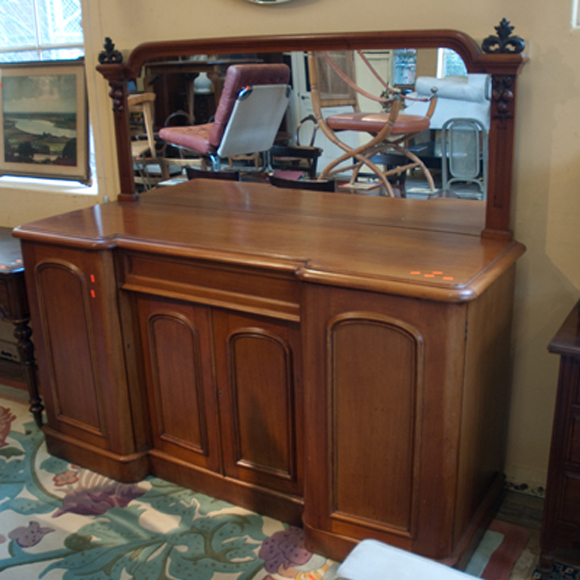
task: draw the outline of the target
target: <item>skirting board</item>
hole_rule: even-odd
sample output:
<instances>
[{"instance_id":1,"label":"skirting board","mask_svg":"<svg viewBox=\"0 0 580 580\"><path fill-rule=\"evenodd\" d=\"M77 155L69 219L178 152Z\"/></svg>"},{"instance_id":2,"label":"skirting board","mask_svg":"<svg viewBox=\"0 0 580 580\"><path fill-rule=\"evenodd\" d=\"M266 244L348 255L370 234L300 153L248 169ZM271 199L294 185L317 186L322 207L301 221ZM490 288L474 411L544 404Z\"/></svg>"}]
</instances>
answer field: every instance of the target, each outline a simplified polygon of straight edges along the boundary
<instances>
[{"instance_id":1,"label":"skirting board","mask_svg":"<svg viewBox=\"0 0 580 580\"><path fill-rule=\"evenodd\" d=\"M539 497L544 497L547 477L547 472L542 472L521 467L510 466L506 466L506 487L511 490Z\"/></svg>"}]
</instances>

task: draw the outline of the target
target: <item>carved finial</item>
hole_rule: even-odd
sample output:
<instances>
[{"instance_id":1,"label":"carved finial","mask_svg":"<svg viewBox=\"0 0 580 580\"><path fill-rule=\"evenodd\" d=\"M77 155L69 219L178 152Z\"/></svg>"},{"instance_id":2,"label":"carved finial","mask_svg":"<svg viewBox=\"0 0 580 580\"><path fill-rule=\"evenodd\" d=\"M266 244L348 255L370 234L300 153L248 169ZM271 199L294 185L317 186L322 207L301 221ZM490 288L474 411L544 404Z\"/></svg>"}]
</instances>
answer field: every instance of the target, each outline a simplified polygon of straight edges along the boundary
<instances>
[{"instance_id":1,"label":"carved finial","mask_svg":"<svg viewBox=\"0 0 580 580\"><path fill-rule=\"evenodd\" d=\"M525 47L525 42L520 36L511 36L511 34L514 29L506 18L503 18L498 26L494 27L497 33L497 36L491 35L484 39L482 46L483 51L487 53L522 53Z\"/></svg>"},{"instance_id":2,"label":"carved finial","mask_svg":"<svg viewBox=\"0 0 580 580\"><path fill-rule=\"evenodd\" d=\"M123 59L122 55L119 51L115 49L115 46L110 37L105 38L104 50L99 53L98 60L100 64L117 64L122 63Z\"/></svg>"}]
</instances>

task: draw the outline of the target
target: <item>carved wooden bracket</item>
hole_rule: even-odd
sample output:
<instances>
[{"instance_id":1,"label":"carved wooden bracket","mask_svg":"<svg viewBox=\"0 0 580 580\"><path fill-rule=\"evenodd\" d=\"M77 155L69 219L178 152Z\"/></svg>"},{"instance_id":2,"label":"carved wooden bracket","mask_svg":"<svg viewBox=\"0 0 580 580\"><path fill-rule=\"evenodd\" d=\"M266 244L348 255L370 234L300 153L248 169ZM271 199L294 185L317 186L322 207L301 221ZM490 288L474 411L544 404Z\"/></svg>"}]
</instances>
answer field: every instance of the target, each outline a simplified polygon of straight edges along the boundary
<instances>
[{"instance_id":1,"label":"carved wooden bracket","mask_svg":"<svg viewBox=\"0 0 580 580\"><path fill-rule=\"evenodd\" d=\"M503 18L498 26L494 27L497 33L497 36L491 35L484 39L482 46L483 51L487 53L521 53L525 48L525 43L522 37L510 35L514 29L506 18Z\"/></svg>"},{"instance_id":2,"label":"carved wooden bracket","mask_svg":"<svg viewBox=\"0 0 580 580\"><path fill-rule=\"evenodd\" d=\"M115 49L115 46L110 37L105 37L104 50L99 53L98 60L99 64L118 64L122 63L123 59L122 55L119 51Z\"/></svg>"},{"instance_id":3,"label":"carved wooden bracket","mask_svg":"<svg viewBox=\"0 0 580 580\"><path fill-rule=\"evenodd\" d=\"M514 75L494 75L493 79L492 96L492 109L491 113L492 117L498 117L504 119L514 117L515 97L514 91L516 79Z\"/></svg>"},{"instance_id":4,"label":"carved wooden bracket","mask_svg":"<svg viewBox=\"0 0 580 580\"><path fill-rule=\"evenodd\" d=\"M125 108L125 88L126 84L123 79L109 79L109 85L111 88L109 95L113 102L113 111L116 113L120 113L124 112Z\"/></svg>"}]
</instances>

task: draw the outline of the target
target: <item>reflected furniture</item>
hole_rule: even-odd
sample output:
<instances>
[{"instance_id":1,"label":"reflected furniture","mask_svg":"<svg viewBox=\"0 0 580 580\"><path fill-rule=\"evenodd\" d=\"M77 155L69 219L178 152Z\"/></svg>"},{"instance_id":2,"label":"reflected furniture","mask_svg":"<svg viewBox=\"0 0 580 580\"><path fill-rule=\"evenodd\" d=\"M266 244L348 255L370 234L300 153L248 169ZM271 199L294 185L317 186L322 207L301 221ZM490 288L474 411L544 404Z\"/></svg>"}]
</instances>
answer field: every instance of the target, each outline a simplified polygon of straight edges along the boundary
<instances>
[{"instance_id":1,"label":"reflected furniture","mask_svg":"<svg viewBox=\"0 0 580 580\"><path fill-rule=\"evenodd\" d=\"M541 534L541 555L540 570L544 579L550 578L554 561L555 550L559 548L579 549L580 531L580 303L577 303L572 310L550 343L549 351L561 357L550 453L549 466Z\"/></svg>"},{"instance_id":2,"label":"reflected furniture","mask_svg":"<svg viewBox=\"0 0 580 580\"><path fill-rule=\"evenodd\" d=\"M161 161L157 159L156 150L156 143L153 125L154 113L154 104L156 97L155 93L150 92L130 94L127 99L130 114L135 115L139 117L139 129L132 137L131 148L134 164L134 168L137 174L135 178L136 183L142 184L146 190L151 188L153 185L154 176L157 183L162 178L161 171ZM155 177L150 170L150 169L157 173Z\"/></svg>"},{"instance_id":3,"label":"reflected furniture","mask_svg":"<svg viewBox=\"0 0 580 580\"><path fill-rule=\"evenodd\" d=\"M39 395L36 363L34 355L34 346L31 340L30 316L25 281L24 268L19 241L11 236L11 228L0 228L0 318L15 325L14 336L17 340L17 345L20 362L29 394L30 410L37 425L42 428L42 414L44 407Z\"/></svg>"},{"instance_id":4,"label":"reflected furniture","mask_svg":"<svg viewBox=\"0 0 580 580\"><path fill-rule=\"evenodd\" d=\"M258 63L259 59L244 56L237 58L202 55L202 58L191 58L164 60L154 60L146 63L143 71L144 91L153 92L158 96L155 105L155 130L161 130L169 116L179 111L184 111L194 123L195 120L195 95L193 83L196 77L204 72L212 82L214 103L210 110L210 117L215 111L215 104L219 101L227 70L231 64Z\"/></svg>"},{"instance_id":5,"label":"reflected furniture","mask_svg":"<svg viewBox=\"0 0 580 580\"><path fill-rule=\"evenodd\" d=\"M109 47L98 66L112 86L121 186L117 201L19 226L15 233L21 239L48 419L44 429L49 452L123 481L136 481L149 473L304 527L308 549L342 560L360 539L373 538L460 567L486 527L501 490L509 391L510 333L516 261L524 250L509 231L509 204L515 92L495 103L490 132L490 195L487 202L452 199L415 200L274 188L270 184L198 179L138 195L134 190L126 113L126 84L147 60L197 54L420 46L451 46L459 52L471 71L495 74L494 83L515 90L517 72L526 59L522 54L486 54L465 34L452 31L414 31L195 40L140 45L123 64Z\"/></svg>"},{"instance_id":6,"label":"reflected furniture","mask_svg":"<svg viewBox=\"0 0 580 580\"><path fill-rule=\"evenodd\" d=\"M461 197L466 196L484 200L487 190L487 177L488 155L487 130L479 120L472 118L455 117L444 123L441 133L442 189L447 192L451 192Z\"/></svg>"},{"instance_id":7,"label":"reflected furniture","mask_svg":"<svg viewBox=\"0 0 580 580\"><path fill-rule=\"evenodd\" d=\"M318 159L323 151L318 147L302 145L285 145L275 144L270 150L270 156L273 170L285 171L302 171L311 179L316 179Z\"/></svg>"},{"instance_id":8,"label":"reflected furniture","mask_svg":"<svg viewBox=\"0 0 580 580\"><path fill-rule=\"evenodd\" d=\"M275 173L269 176L268 181L273 186L282 188L297 189L321 191L336 191L337 188L335 180L311 179L294 179L278 176Z\"/></svg>"},{"instance_id":9,"label":"reflected furniture","mask_svg":"<svg viewBox=\"0 0 580 580\"><path fill-rule=\"evenodd\" d=\"M219 171L219 172L208 170L204 170L189 166L185 166L186 175L188 180L201 178L208 179L214 179L230 181L240 181L241 175L239 171Z\"/></svg>"},{"instance_id":10,"label":"reflected furniture","mask_svg":"<svg viewBox=\"0 0 580 580\"><path fill-rule=\"evenodd\" d=\"M396 93L385 83L386 97L376 97L384 105L390 107L390 111L376 112L361 111L358 104L358 91L369 97L374 96L361 90L354 81L354 55L352 51L309 51L308 58L312 104L318 126L328 139L342 150L343 154L332 161L321 171L320 178L325 179L345 171L345 164L351 172L350 185L355 184L362 169L369 169L382 183L388 195L395 196L395 191L389 180L389 176L399 176L416 167L421 168L433 194L435 190L433 178L425 165L407 146L410 140L420 132L428 130L437 100L434 93L429 99L429 107L424 115L411 115L400 112L404 97L403 93ZM382 168L372 158L388 152L396 153L404 159L403 164ZM344 132L361 134L364 142L352 148L340 135ZM352 111L329 115L325 115L324 108L351 105ZM372 66L360 50L359 56L370 68Z\"/></svg>"},{"instance_id":11,"label":"reflected furniture","mask_svg":"<svg viewBox=\"0 0 580 580\"><path fill-rule=\"evenodd\" d=\"M211 166L214 171L220 171L222 159L259 154L266 154L272 148L288 104L290 71L287 65L281 64L255 64L231 65L228 69L214 120L206 124L181 127L164 127L158 134L168 144L183 148L211 160Z\"/></svg>"},{"instance_id":12,"label":"reflected furniture","mask_svg":"<svg viewBox=\"0 0 580 580\"><path fill-rule=\"evenodd\" d=\"M414 145L413 150L424 162L427 166L442 170L442 190L461 196L484 199L487 191L487 158L488 152L487 135L490 124L491 96L491 77L485 74L476 73L463 76L448 76L440 79L435 77L418 77L415 87L415 93L419 96L427 96L433 88L437 88L438 102L430 123L430 139ZM424 114L427 110L427 105L420 101L409 102L406 112L410 114Z\"/></svg>"},{"instance_id":13,"label":"reflected furniture","mask_svg":"<svg viewBox=\"0 0 580 580\"><path fill-rule=\"evenodd\" d=\"M437 89L438 102L430 123L430 130L441 130L445 123L451 119L459 117L477 119L488 131L490 122L491 94L491 79L489 75L479 73L462 76L449 76L441 78L431 77L419 77L415 85L415 95L425 97L430 95L433 88ZM428 104L423 101L414 101L408 103L406 112L410 114L423 115L427 112Z\"/></svg>"}]
</instances>

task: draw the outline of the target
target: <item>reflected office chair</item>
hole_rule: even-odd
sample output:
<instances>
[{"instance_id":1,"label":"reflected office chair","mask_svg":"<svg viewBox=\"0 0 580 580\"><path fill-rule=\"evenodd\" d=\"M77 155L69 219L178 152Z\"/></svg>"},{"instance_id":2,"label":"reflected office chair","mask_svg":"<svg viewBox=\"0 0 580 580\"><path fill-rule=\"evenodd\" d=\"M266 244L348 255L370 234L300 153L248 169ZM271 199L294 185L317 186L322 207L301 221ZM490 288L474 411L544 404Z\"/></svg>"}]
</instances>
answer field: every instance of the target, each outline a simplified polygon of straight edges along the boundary
<instances>
[{"instance_id":1,"label":"reflected office chair","mask_svg":"<svg viewBox=\"0 0 580 580\"><path fill-rule=\"evenodd\" d=\"M429 129L431 117L435 109L436 97L434 92L429 99L429 107L425 116L399 114L403 100L407 97L389 87L373 68L362 52L358 52L361 59L385 89L382 96L373 95L356 85L353 52L330 51L326 52L309 52L308 63L311 86L312 105L320 130L334 143L345 152L326 166L318 177L324 179L347 170L351 171L350 185L354 185L362 168L369 168L383 184L388 195L396 196L389 177L397 176L417 167L421 168L432 192L435 192L434 180L422 160L406 148L409 142L418 133ZM389 111L374 113L361 112L358 105L357 93L380 103ZM357 147L350 146L337 136L343 131L352 131L369 135L369 139ZM380 167L380 154L395 153L405 157L403 165ZM339 106L352 106L352 112L324 116L323 108Z\"/></svg>"},{"instance_id":2,"label":"reflected office chair","mask_svg":"<svg viewBox=\"0 0 580 580\"><path fill-rule=\"evenodd\" d=\"M223 88L213 122L185 127L166 127L160 130L160 137L169 144L194 152L210 160L213 171L220 171L222 160L261 153L265 158L272 147L288 105L290 90L289 84L290 70L286 64L243 64L230 66L227 70Z\"/></svg>"}]
</instances>

